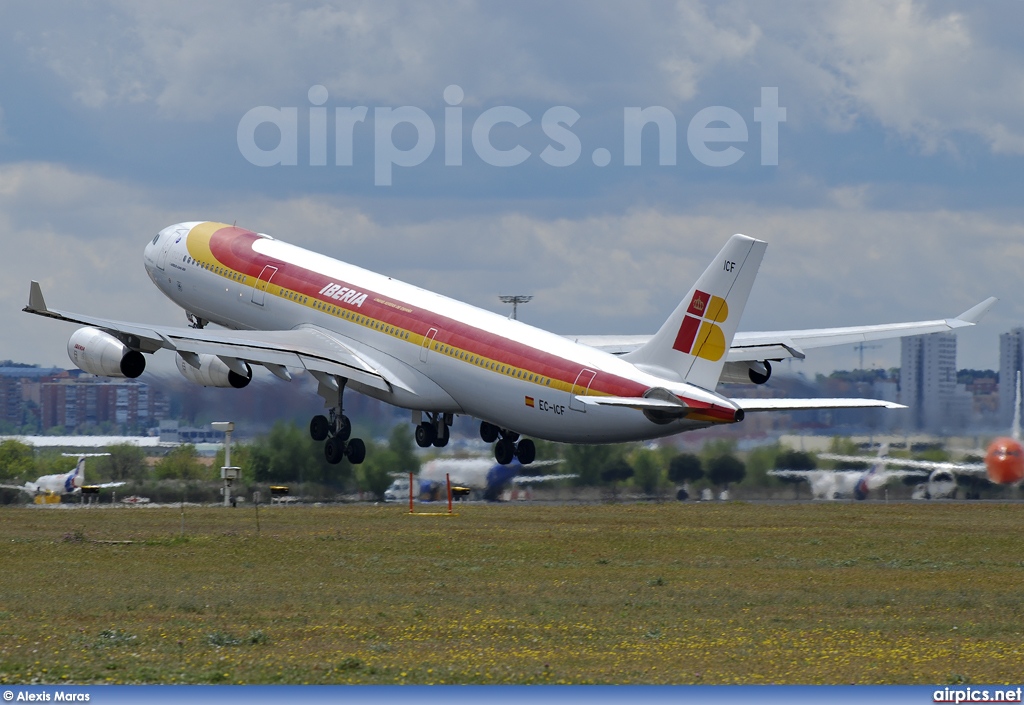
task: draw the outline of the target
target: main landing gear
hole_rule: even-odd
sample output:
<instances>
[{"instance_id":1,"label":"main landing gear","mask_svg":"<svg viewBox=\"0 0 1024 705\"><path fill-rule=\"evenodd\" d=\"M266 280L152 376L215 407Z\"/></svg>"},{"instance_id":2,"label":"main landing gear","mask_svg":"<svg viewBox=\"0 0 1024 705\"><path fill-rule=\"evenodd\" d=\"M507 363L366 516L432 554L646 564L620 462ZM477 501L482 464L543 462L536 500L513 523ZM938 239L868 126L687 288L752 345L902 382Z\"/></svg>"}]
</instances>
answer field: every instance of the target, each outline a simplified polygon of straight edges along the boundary
<instances>
[{"instance_id":1,"label":"main landing gear","mask_svg":"<svg viewBox=\"0 0 1024 705\"><path fill-rule=\"evenodd\" d=\"M338 402L336 406L330 409L329 416L318 415L313 417L310 423L310 435L314 441L325 441L324 449L326 460L331 464L339 464L345 457L354 465L360 464L365 460L366 450L364 442L358 438L350 438L352 429L350 420L343 413L341 400L343 391L343 385L339 385Z\"/></svg>"},{"instance_id":2,"label":"main landing gear","mask_svg":"<svg viewBox=\"0 0 1024 705\"><path fill-rule=\"evenodd\" d=\"M494 450L495 460L502 465L508 464L516 457L522 465L527 465L533 462L536 456L535 444L529 439L520 439L519 434L513 431L505 430L485 421L480 424L480 436L486 443L495 443Z\"/></svg>"},{"instance_id":3,"label":"main landing gear","mask_svg":"<svg viewBox=\"0 0 1024 705\"><path fill-rule=\"evenodd\" d=\"M432 446L440 448L448 444L450 437L450 426L452 422L452 414L431 413L427 412L428 419L417 424L415 431L415 441L419 447L424 448Z\"/></svg>"}]
</instances>

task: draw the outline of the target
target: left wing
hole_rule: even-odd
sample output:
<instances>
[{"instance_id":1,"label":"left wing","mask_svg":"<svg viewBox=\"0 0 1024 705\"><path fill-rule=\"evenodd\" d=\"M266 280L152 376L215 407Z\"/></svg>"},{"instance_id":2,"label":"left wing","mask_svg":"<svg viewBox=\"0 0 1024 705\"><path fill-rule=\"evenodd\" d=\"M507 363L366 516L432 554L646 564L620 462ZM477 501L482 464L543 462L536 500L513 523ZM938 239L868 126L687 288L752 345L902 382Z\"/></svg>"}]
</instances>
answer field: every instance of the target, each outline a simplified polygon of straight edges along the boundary
<instances>
[{"instance_id":1,"label":"left wing","mask_svg":"<svg viewBox=\"0 0 1024 705\"><path fill-rule=\"evenodd\" d=\"M59 320L96 327L116 337L131 348L150 353L163 348L181 353L186 358L191 355L206 354L216 355L231 369L243 368L242 361L263 365L280 378L289 379L288 367L303 368L318 376L340 376L389 393L396 386L412 392L401 380L378 363L357 352L344 342L344 336L307 325L288 330L262 331L216 330L154 326L114 320L56 310L47 308L38 282L32 281L30 288L29 304L23 311Z\"/></svg>"},{"instance_id":2,"label":"left wing","mask_svg":"<svg viewBox=\"0 0 1024 705\"><path fill-rule=\"evenodd\" d=\"M791 358L805 358L803 350L947 331L975 325L998 299L991 297L953 318L876 325L763 332L736 332L726 358L726 362L750 362ZM653 336L647 335L571 335L566 337L576 342L615 354L623 354L637 349Z\"/></svg>"}]
</instances>

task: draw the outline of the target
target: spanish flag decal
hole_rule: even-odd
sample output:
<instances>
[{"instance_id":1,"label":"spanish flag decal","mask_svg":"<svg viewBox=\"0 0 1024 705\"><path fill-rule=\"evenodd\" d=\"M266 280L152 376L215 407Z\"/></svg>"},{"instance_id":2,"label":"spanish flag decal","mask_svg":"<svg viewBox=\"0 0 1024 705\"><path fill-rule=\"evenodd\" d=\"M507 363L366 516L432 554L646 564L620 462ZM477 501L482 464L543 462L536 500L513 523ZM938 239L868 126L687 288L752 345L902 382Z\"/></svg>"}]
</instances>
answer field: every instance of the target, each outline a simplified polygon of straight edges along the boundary
<instances>
[{"instance_id":1,"label":"spanish flag decal","mask_svg":"<svg viewBox=\"0 0 1024 705\"><path fill-rule=\"evenodd\" d=\"M687 310L677 335L673 348L681 352L714 361L721 359L726 351L725 339L721 329L716 323L724 322L728 316L728 306L724 299L697 290Z\"/></svg>"},{"instance_id":2,"label":"spanish flag decal","mask_svg":"<svg viewBox=\"0 0 1024 705\"><path fill-rule=\"evenodd\" d=\"M534 398L530 396L526 396L525 399L525 405L531 408L535 408L535 403Z\"/></svg>"}]
</instances>

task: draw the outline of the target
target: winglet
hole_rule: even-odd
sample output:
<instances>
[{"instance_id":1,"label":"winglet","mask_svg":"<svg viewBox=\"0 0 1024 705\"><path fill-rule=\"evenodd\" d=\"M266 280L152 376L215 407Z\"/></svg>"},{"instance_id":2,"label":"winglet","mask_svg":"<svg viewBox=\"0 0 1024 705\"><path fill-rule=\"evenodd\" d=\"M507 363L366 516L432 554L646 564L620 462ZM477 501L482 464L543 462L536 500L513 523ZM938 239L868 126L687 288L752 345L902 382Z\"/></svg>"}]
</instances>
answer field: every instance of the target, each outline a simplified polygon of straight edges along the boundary
<instances>
[{"instance_id":1,"label":"winglet","mask_svg":"<svg viewBox=\"0 0 1024 705\"><path fill-rule=\"evenodd\" d=\"M47 309L43 296L39 282L33 280L30 284L30 293L28 305L23 311L30 312L45 313Z\"/></svg>"},{"instance_id":2,"label":"winglet","mask_svg":"<svg viewBox=\"0 0 1024 705\"><path fill-rule=\"evenodd\" d=\"M955 320L972 325L977 323L991 307L994 304L999 300L995 297L989 297L987 299L957 316Z\"/></svg>"}]
</instances>

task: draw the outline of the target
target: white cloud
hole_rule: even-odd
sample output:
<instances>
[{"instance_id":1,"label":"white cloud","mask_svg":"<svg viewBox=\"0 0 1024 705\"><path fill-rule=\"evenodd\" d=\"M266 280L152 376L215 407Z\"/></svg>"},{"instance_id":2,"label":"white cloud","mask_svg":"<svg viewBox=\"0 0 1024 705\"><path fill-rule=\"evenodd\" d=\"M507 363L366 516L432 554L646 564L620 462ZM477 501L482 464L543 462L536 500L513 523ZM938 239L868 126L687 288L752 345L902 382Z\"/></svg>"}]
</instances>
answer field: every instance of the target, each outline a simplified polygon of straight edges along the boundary
<instances>
[{"instance_id":1,"label":"white cloud","mask_svg":"<svg viewBox=\"0 0 1024 705\"><path fill-rule=\"evenodd\" d=\"M439 109L443 87L456 82L466 90L465 106L502 102L537 101L588 110L699 101L706 105L764 86L778 85L792 125L814 120L834 129L848 129L865 120L874 122L929 151L954 147L962 134L979 138L996 154L1024 154L1024 73L1019 38L1002 39L1006 24L1020 21L986 4L958 5L955 12L922 0L843 0L833 3L704 3L696 1L634 3L626 10L617 4L509 5L498 6L466 0L426 4L362 0L342 3L301 2L269 4L255 11L250 3L234 0L213 4L192 0L172 4L108 0L102 11L47 7L8 18L13 40L62 79L75 100L95 110L130 103L152 104L169 120L202 120L242 114L254 105L305 105L306 90L316 83L329 88L330 104L409 105Z\"/></svg>"}]
</instances>

